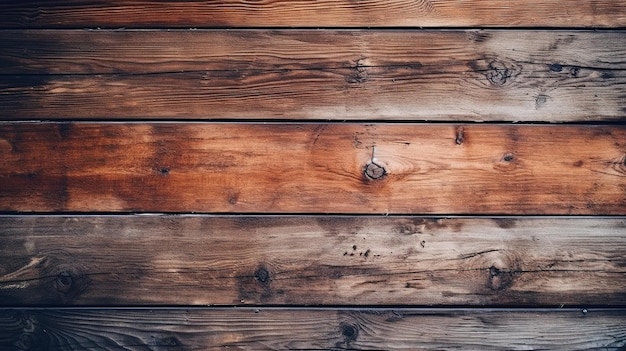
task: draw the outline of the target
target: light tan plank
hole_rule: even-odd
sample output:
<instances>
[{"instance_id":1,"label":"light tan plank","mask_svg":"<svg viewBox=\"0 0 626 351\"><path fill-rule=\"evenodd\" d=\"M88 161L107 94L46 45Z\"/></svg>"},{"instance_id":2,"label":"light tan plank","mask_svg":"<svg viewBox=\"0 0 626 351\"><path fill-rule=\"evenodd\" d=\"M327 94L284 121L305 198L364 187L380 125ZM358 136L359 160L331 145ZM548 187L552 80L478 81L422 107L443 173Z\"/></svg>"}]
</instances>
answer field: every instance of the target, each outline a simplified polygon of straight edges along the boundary
<instances>
[{"instance_id":1,"label":"light tan plank","mask_svg":"<svg viewBox=\"0 0 626 351\"><path fill-rule=\"evenodd\" d=\"M623 120L626 109L626 36L623 32L517 31L241 31L0 31L0 102L4 119L82 119L157 118L238 119L355 119L491 121L541 121L550 122Z\"/></svg>"},{"instance_id":2,"label":"light tan plank","mask_svg":"<svg viewBox=\"0 0 626 351\"><path fill-rule=\"evenodd\" d=\"M2 303L16 306L33 305L243 305L247 304L310 305L512 305L516 306L619 305L626 299L626 235L626 221L622 218L506 218L484 219L471 218L439 219L403 217L274 217L150 216L13 216L0 217L0 297Z\"/></svg>"},{"instance_id":3,"label":"light tan plank","mask_svg":"<svg viewBox=\"0 0 626 351\"><path fill-rule=\"evenodd\" d=\"M0 124L0 211L97 211L284 213L327 213L532 214L575 214L626 215L626 128L619 126L460 125L396 124L292 124L166 123L5 123Z\"/></svg>"},{"instance_id":4,"label":"light tan plank","mask_svg":"<svg viewBox=\"0 0 626 351\"><path fill-rule=\"evenodd\" d=\"M256 2L237 0L205 1L134 1L108 0L86 1L71 0L38 2L13 0L0 3L0 26L5 27L49 28L79 27L218 27L305 26L309 27L332 26L357 26L376 27L401 26L438 27L442 26L551 27L624 27L626 23L626 6L622 1L606 0L509 0L504 3L497 0L419 0L410 2L399 0L376 0L361 2L346 0L297 1L299 0Z\"/></svg>"}]
</instances>

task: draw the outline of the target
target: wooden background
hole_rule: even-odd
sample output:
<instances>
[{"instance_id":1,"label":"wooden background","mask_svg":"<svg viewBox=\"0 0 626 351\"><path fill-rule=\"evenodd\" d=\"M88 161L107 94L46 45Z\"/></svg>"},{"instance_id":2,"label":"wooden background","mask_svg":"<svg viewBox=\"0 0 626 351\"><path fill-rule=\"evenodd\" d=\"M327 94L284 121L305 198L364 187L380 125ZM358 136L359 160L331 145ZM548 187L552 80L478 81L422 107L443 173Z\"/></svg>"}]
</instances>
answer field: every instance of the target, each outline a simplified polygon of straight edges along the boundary
<instances>
[{"instance_id":1,"label":"wooden background","mask_svg":"<svg viewBox=\"0 0 626 351\"><path fill-rule=\"evenodd\" d=\"M623 350L626 346L626 22L626 3L612 0L463 0L181 1L2 1L0 8L0 350L214 350L223 349L372 350L461 349L470 350Z\"/></svg>"}]
</instances>

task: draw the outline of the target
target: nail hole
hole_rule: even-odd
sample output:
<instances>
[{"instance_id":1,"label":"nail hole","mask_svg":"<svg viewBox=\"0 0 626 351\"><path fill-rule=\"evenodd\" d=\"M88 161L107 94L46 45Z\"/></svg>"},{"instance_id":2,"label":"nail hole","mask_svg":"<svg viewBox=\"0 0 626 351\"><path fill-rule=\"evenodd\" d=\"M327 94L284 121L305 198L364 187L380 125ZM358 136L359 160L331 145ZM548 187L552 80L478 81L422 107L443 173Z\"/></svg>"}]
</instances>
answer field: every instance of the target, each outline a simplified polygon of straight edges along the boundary
<instances>
[{"instance_id":1,"label":"nail hole","mask_svg":"<svg viewBox=\"0 0 626 351\"><path fill-rule=\"evenodd\" d=\"M455 144L459 145L463 144L464 140L464 128L460 127L459 127L456 132Z\"/></svg>"}]
</instances>

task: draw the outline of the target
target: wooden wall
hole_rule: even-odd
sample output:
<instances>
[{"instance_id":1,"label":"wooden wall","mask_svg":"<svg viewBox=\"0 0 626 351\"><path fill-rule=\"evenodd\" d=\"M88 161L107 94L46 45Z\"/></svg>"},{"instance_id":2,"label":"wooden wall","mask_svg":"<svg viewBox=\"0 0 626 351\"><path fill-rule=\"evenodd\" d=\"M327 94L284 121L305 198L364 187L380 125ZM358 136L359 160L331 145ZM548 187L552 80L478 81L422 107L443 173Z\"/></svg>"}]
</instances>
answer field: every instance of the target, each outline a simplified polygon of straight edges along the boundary
<instances>
[{"instance_id":1,"label":"wooden wall","mask_svg":"<svg viewBox=\"0 0 626 351\"><path fill-rule=\"evenodd\" d=\"M170 1L62 0L54 1L2 1L0 13L0 350L214 350L223 349L372 350L459 349L468 350L622 350L626 349L626 14L626 3L612 0L370 0Z\"/></svg>"}]
</instances>

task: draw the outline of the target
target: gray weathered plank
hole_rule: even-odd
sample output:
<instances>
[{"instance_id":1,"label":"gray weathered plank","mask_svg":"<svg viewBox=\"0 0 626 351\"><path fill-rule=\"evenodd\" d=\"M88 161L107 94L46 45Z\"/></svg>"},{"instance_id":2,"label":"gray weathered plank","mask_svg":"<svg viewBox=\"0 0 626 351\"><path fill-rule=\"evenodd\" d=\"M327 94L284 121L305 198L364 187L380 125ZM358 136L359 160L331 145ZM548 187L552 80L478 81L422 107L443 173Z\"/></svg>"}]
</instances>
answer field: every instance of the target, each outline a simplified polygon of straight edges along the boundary
<instances>
[{"instance_id":1,"label":"gray weathered plank","mask_svg":"<svg viewBox=\"0 0 626 351\"><path fill-rule=\"evenodd\" d=\"M488 305L549 306L589 304L594 305L619 305L626 301L626 220L622 218L464 218L366 217L182 216L0 216L0 301L5 305L212 305L268 304L293 305Z\"/></svg>"},{"instance_id":2,"label":"gray weathered plank","mask_svg":"<svg viewBox=\"0 0 626 351\"><path fill-rule=\"evenodd\" d=\"M4 119L123 119L127 118L264 119L358 119L477 121L532 121L555 122L624 120L626 113L626 36L623 31L444 31L276 31L254 30L212 31L97 31L77 30L9 31L0 31L0 102Z\"/></svg>"}]
</instances>

